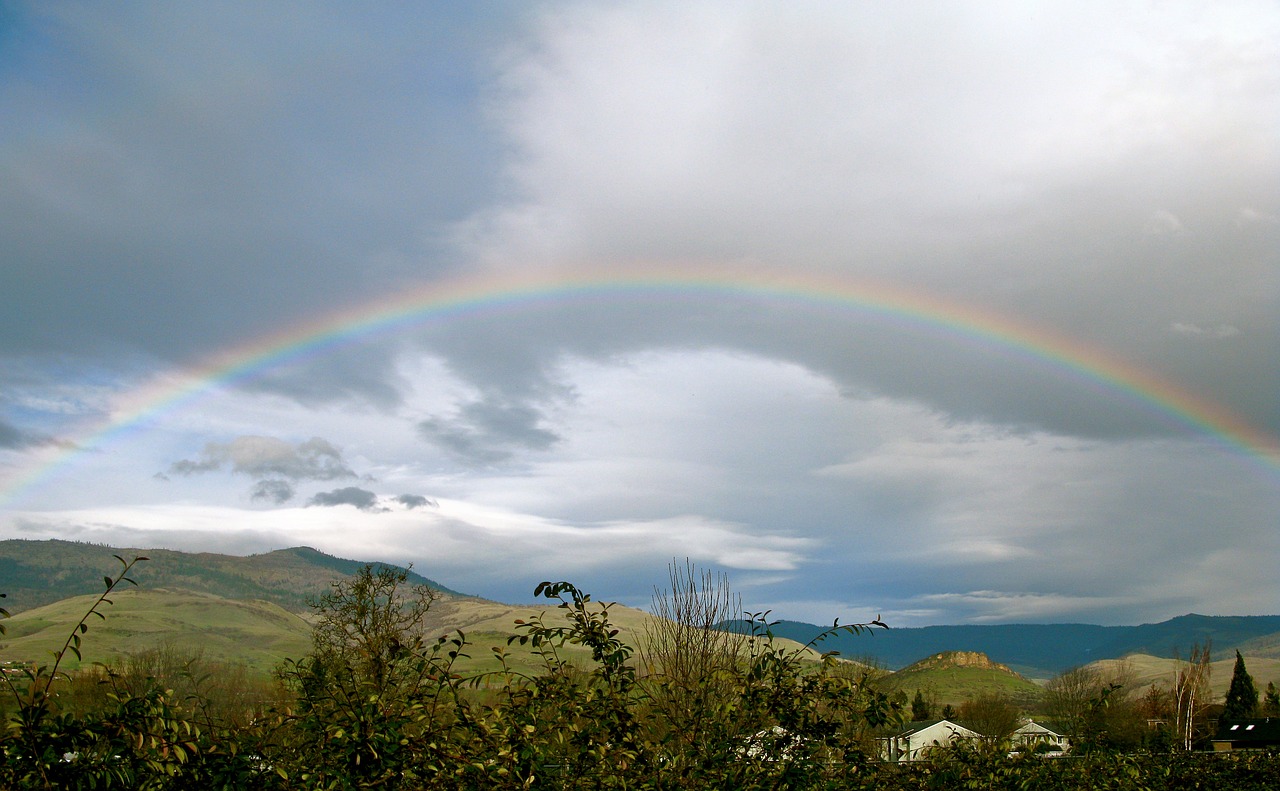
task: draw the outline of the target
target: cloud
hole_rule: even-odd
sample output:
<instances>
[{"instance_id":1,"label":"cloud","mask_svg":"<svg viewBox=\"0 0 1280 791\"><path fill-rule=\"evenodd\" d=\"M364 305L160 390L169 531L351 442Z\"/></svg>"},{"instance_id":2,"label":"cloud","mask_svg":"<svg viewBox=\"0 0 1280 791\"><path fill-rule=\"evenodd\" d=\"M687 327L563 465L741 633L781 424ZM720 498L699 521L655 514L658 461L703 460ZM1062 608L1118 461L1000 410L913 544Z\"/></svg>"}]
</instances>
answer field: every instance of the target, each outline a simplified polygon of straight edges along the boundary
<instances>
[{"instance_id":1,"label":"cloud","mask_svg":"<svg viewBox=\"0 0 1280 791\"><path fill-rule=\"evenodd\" d=\"M1235 223L1237 227L1242 228L1252 225L1275 225L1280 224L1280 216L1265 212L1260 211L1251 207L1245 207L1240 209L1236 216Z\"/></svg>"},{"instance_id":2,"label":"cloud","mask_svg":"<svg viewBox=\"0 0 1280 791\"><path fill-rule=\"evenodd\" d=\"M277 479L267 479L256 482L249 497L255 501L266 501L279 505L292 499L295 494L295 489L288 481Z\"/></svg>"},{"instance_id":3,"label":"cloud","mask_svg":"<svg viewBox=\"0 0 1280 791\"><path fill-rule=\"evenodd\" d=\"M1144 232L1149 235L1158 236L1175 234L1185 230L1183 223L1177 216L1167 210L1157 210L1149 216L1144 226Z\"/></svg>"},{"instance_id":4,"label":"cloud","mask_svg":"<svg viewBox=\"0 0 1280 791\"><path fill-rule=\"evenodd\" d=\"M415 508L423 507L438 508L438 504L436 501L421 495L409 494L401 494L393 499L402 505L407 509L411 510Z\"/></svg>"},{"instance_id":5,"label":"cloud","mask_svg":"<svg viewBox=\"0 0 1280 791\"><path fill-rule=\"evenodd\" d=\"M0 448L19 449L28 447L39 442L37 438L5 421L0 420Z\"/></svg>"},{"instance_id":6,"label":"cloud","mask_svg":"<svg viewBox=\"0 0 1280 791\"><path fill-rule=\"evenodd\" d=\"M186 4L160 15L139 6L28 4L6 18L0 75L0 256L7 274L0 305L0 531L40 523L92 541L145 528L176 547L316 545L341 556L423 562L454 587L522 599L540 579L563 578L643 604L669 558L686 555L746 577L757 602L897 612L903 619L1055 618L1134 622L1190 611L1270 612L1265 581L1277 555L1274 458L1224 442L1169 404L1200 405L1261 445L1279 435L1280 159L1276 157L1280 12L1266 1L1159 7L1101 3L1083 15L1071 4L829 4L820 10L698 0L663 4L455 4L440 9ZM245 369L249 352L365 317L375 321ZM81 438L86 450L71 457L25 443L44 437ZM241 371L201 391L199 375Z\"/></svg>"},{"instance_id":7,"label":"cloud","mask_svg":"<svg viewBox=\"0 0 1280 791\"><path fill-rule=\"evenodd\" d=\"M1200 337L1223 338L1238 336L1241 332L1238 328L1230 325L1220 324L1216 326L1207 328L1190 322L1175 322L1170 325L1170 332L1176 335Z\"/></svg>"},{"instance_id":8,"label":"cloud","mask_svg":"<svg viewBox=\"0 0 1280 791\"><path fill-rule=\"evenodd\" d=\"M555 445L559 438L555 433L539 426L542 416L538 410L528 405L499 402L491 398L465 404L451 418L433 417L420 421L417 428L422 437L446 450L459 459L471 464L491 464L506 461L518 452L529 451L544 451Z\"/></svg>"},{"instance_id":9,"label":"cloud","mask_svg":"<svg viewBox=\"0 0 1280 791\"><path fill-rule=\"evenodd\" d=\"M75 444L41 433L22 429L0 418L0 449L20 450L37 447L50 446L57 446L67 448L73 448Z\"/></svg>"},{"instance_id":10,"label":"cloud","mask_svg":"<svg viewBox=\"0 0 1280 791\"><path fill-rule=\"evenodd\" d=\"M386 511L387 509L379 507L377 495L373 492L355 487L346 487L326 492L318 492L308 500L307 506L315 506L330 507L344 505L351 505L362 511L373 512Z\"/></svg>"},{"instance_id":11,"label":"cloud","mask_svg":"<svg viewBox=\"0 0 1280 791\"><path fill-rule=\"evenodd\" d=\"M227 443L207 443L200 457L194 460L181 460L173 463L168 470L172 473L187 476L217 471L227 468L232 472L256 477L274 475L291 480L327 480L355 477L355 473L347 465L340 450L324 439L317 437L295 445L276 438L263 436L240 436Z\"/></svg>"}]
</instances>

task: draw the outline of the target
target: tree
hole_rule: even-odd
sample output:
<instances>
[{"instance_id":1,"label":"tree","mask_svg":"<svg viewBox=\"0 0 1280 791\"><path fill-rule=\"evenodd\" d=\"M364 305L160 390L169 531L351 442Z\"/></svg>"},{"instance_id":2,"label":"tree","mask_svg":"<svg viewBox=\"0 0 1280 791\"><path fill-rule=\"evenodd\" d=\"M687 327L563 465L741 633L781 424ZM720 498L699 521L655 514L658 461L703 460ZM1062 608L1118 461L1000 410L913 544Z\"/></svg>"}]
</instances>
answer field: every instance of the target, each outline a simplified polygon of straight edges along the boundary
<instances>
[{"instance_id":1,"label":"tree","mask_svg":"<svg viewBox=\"0 0 1280 791\"><path fill-rule=\"evenodd\" d=\"M959 715L962 722L992 740L997 741L1006 739L1021 725L1021 711L1006 696L998 694L984 694L967 701L960 706Z\"/></svg>"},{"instance_id":2,"label":"tree","mask_svg":"<svg viewBox=\"0 0 1280 791\"><path fill-rule=\"evenodd\" d=\"M406 569L368 564L351 577L333 582L331 590L312 604L318 616L312 632L312 655L296 662L286 662L278 674L297 694L298 713L290 719L293 742L287 756L277 755L277 770L290 770L315 787L386 786L395 778L407 778L435 762L436 729L455 720L456 697L451 666L465 644L463 637L425 642L421 624L436 594L425 585L408 586ZM297 766L280 765L296 759Z\"/></svg>"},{"instance_id":3,"label":"tree","mask_svg":"<svg viewBox=\"0 0 1280 791\"><path fill-rule=\"evenodd\" d=\"M437 593L426 585L407 586L408 570L379 565L367 564L352 577L334 582L330 591L312 604L319 617L312 632L313 660L328 663L381 691L396 682L395 672L408 652L422 644L422 623Z\"/></svg>"},{"instance_id":4,"label":"tree","mask_svg":"<svg viewBox=\"0 0 1280 791\"><path fill-rule=\"evenodd\" d=\"M917 722L924 721L931 719L932 711L932 707L925 698L921 690L917 689L915 696L911 702L911 716L912 720Z\"/></svg>"},{"instance_id":5,"label":"tree","mask_svg":"<svg viewBox=\"0 0 1280 791\"><path fill-rule=\"evenodd\" d=\"M674 562L668 566L669 589L655 589L652 598L653 619L646 620L638 654L649 702L661 720L676 727L659 736L698 750L713 750L725 731L740 720L732 715L739 668L747 657L748 635L722 627L743 617L741 597L732 591L727 576L699 569L687 559L682 566Z\"/></svg>"},{"instance_id":6,"label":"tree","mask_svg":"<svg viewBox=\"0 0 1280 791\"><path fill-rule=\"evenodd\" d=\"M1211 647L1208 643L1204 645L1194 644L1187 662L1180 664L1175 671L1172 686L1175 740L1187 751L1193 748L1208 700L1210 675Z\"/></svg>"},{"instance_id":7,"label":"tree","mask_svg":"<svg viewBox=\"0 0 1280 791\"><path fill-rule=\"evenodd\" d=\"M1105 685L1100 673L1096 669L1086 666L1078 666L1064 671L1050 680L1046 685L1044 700L1045 707L1050 716L1064 727L1069 734L1075 735L1080 731L1091 700L1096 699Z\"/></svg>"},{"instance_id":8,"label":"tree","mask_svg":"<svg viewBox=\"0 0 1280 791\"><path fill-rule=\"evenodd\" d=\"M1266 691L1262 708L1262 713L1267 717L1280 716L1280 694L1274 682L1269 682Z\"/></svg>"},{"instance_id":9,"label":"tree","mask_svg":"<svg viewBox=\"0 0 1280 791\"><path fill-rule=\"evenodd\" d=\"M1253 679L1247 671L1242 655L1237 649L1232 679L1226 697L1221 719L1244 719L1253 717L1258 707L1258 694Z\"/></svg>"}]
</instances>

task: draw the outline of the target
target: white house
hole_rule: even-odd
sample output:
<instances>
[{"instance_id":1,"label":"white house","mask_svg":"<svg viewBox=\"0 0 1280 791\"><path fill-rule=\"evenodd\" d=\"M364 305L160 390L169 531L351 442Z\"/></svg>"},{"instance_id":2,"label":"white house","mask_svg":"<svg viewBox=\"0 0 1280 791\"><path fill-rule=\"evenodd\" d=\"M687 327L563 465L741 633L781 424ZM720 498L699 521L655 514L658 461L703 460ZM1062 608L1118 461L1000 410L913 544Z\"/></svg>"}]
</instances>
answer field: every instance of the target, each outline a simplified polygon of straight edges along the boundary
<instances>
[{"instance_id":1,"label":"white house","mask_svg":"<svg viewBox=\"0 0 1280 791\"><path fill-rule=\"evenodd\" d=\"M900 731L890 736L880 739L882 758L887 761L914 761L927 757L927 752L932 748L945 746L962 739L979 740L983 738L981 734L963 726L945 719L910 723Z\"/></svg>"},{"instance_id":2,"label":"white house","mask_svg":"<svg viewBox=\"0 0 1280 791\"><path fill-rule=\"evenodd\" d=\"M1032 720L1028 720L1012 733L1010 739L1012 747L1016 750L1024 750L1047 755L1060 755L1070 750L1070 740L1064 733L1044 723L1038 723Z\"/></svg>"}]
</instances>

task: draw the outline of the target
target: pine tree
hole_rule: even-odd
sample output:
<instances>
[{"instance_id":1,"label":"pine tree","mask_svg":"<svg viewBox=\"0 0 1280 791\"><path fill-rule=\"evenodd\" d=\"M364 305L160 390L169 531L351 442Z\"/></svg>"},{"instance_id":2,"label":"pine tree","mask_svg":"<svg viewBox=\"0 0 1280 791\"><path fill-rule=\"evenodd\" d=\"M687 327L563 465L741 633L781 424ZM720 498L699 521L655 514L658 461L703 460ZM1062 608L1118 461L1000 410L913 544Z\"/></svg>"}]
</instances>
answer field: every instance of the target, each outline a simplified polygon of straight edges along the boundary
<instances>
[{"instance_id":1,"label":"pine tree","mask_svg":"<svg viewBox=\"0 0 1280 791\"><path fill-rule=\"evenodd\" d=\"M1266 716L1280 716L1280 694L1274 682L1269 682L1264 696L1263 713Z\"/></svg>"},{"instance_id":2,"label":"pine tree","mask_svg":"<svg viewBox=\"0 0 1280 791\"><path fill-rule=\"evenodd\" d=\"M911 716L913 721L919 722L931 719L932 709L920 690L917 690L914 698L911 703Z\"/></svg>"},{"instance_id":3,"label":"pine tree","mask_svg":"<svg viewBox=\"0 0 1280 791\"><path fill-rule=\"evenodd\" d=\"M1223 720L1244 719L1252 717L1257 710L1258 702L1258 693L1253 680L1246 669L1244 661L1238 649L1233 674L1222 714Z\"/></svg>"}]
</instances>

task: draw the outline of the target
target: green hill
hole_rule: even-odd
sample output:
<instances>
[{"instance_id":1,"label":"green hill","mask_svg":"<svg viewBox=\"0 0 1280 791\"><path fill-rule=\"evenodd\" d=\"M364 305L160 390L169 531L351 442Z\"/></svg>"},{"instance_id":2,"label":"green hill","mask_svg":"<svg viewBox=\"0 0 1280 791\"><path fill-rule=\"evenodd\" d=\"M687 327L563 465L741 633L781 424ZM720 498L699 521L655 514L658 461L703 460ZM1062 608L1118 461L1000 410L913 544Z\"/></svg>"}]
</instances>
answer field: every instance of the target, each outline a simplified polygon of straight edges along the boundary
<instances>
[{"instance_id":1,"label":"green hill","mask_svg":"<svg viewBox=\"0 0 1280 791\"><path fill-rule=\"evenodd\" d=\"M112 593L112 604L101 607L106 620L90 619L88 632L82 637L82 663L69 654L62 666L69 670L97 662L114 664L120 657L169 644L200 651L207 660L242 663L257 672L268 673L284 657L303 657L310 649L310 625L299 615L267 601L232 600L186 591L131 589ZM51 653L61 648L74 627L100 594L78 596L16 614L4 622L7 634L0 641L0 661L51 664Z\"/></svg>"},{"instance_id":2,"label":"green hill","mask_svg":"<svg viewBox=\"0 0 1280 791\"><path fill-rule=\"evenodd\" d=\"M16 539L0 541L0 592L7 594L5 607L14 614L77 595L101 593L103 575L115 575L121 569L113 554L129 559L141 555L150 559L136 566L130 576L144 589L176 589L208 594L229 599L254 599L272 602L294 612L305 612L309 601L328 591L332 582L355 573L365 562L338 558L308 547L297 547L244 557L211 553L187 553L163 549L115 548L85 543L56 540L38 541ZM410 583L426 585L449 595L464 595L410 571Z\"/></svg>"},{"instance_id":3,"label":"green hill","mask_svg":"<svg viewBox=\"0 0 1280 791\"><path fill-rule=\"evenodd\" d=\"M887 675L875 681L878 688L889 693L901 691L912 697L917 689L940 704L950 704L955 706L981 695L1001 695L1025 707L1033 705L1041 696L1041 688L1033 682L1021 676L1006 666L991 661L986 655L974 652L948 651L932 655L896 672Z\"/></svg>"}]
</instances>

